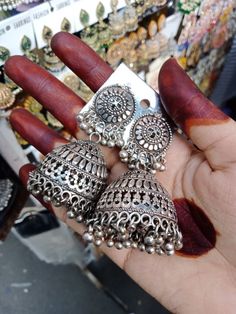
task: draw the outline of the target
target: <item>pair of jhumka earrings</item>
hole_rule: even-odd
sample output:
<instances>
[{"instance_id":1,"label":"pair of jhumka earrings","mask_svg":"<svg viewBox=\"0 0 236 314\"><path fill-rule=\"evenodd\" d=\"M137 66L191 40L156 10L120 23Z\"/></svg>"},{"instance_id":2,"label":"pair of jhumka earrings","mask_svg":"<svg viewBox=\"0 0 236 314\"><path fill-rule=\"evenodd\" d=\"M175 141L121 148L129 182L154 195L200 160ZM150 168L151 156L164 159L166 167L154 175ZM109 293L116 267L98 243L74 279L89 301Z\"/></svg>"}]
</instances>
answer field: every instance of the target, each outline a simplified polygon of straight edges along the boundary
<instances>
[{"instance_id":1,"label":"pair of jhumka earrings","mask_svg":"<svg viewBox=\"0 0 236 314\"><path fill-rule=\"evenodd\" d=\"M156 171L165 171L165 156L172 139L172 129L161 110L158 94L147 85L122 63L77 116L80 127L89 135L89 140L80 140L59 147L50 152L37 169L30 173L27 189L35 195L42 195L45 202L50 202L55 206L66 206L68 217L85 223L87 230L83 236L86 241L91 242L98 246L105 242L108 247L115 247L119 249L132 247L150 253L173 255L175 251L182 248L182 236L178 226L176 213L174 205L168 193L164 188L155 178ZM108 169L98 144L109 147L120 147L120 160L128 165L129 170L119 178L107 186Z\"/></svg>"}]
</instances>

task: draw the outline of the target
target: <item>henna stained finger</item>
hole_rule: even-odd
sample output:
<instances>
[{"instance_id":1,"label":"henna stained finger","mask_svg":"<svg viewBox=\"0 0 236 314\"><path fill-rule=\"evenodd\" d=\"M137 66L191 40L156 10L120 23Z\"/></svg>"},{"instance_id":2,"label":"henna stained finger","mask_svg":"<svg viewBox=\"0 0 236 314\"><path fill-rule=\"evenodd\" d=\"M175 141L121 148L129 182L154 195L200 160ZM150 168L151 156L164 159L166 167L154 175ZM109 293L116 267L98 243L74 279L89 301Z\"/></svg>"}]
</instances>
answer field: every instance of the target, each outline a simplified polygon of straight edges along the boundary
<instances>
[{"instance_id":1,"label":"henna stained finger","mask_svg":"<svg viewBox=\"0 0 236 314\"><path fill-rule=\"evenodd\" d=\"M57 146L59 145L66 144L68 141L62 137L56 132L48 127L41 121L25 109L16 109L11 112L10 118L10 122L12 126L20 135L37 149L43 154L45 155Z\"/></svg>"},{"instance_id":2,"label":"henna stained finger","mask_svg":"<svg viewBox=\"0 0 236 314\"><path fill-rule=\"evenodd\" d=\"M76 118L76 115L84 105L84 101L51 74L39 66L24 57L18 56L12 56L5 64L5 70L8 76L27 92L36 99L60 121L70 133L74 135L78 130Z\"/></svg>"},{"instance_id":3,"label":"henna stained finger","mask_svg":"<svg viewBox=\"0 0 236 314\"><path fill-rule=\"evenodd\" d=\"M62 32L55 35L52 40L52 48L58 57L76 74L95 92L101 87L113 72L112 68L93 50L88 46L79 38L69 33Z\"/></svg>"}]
</instances>

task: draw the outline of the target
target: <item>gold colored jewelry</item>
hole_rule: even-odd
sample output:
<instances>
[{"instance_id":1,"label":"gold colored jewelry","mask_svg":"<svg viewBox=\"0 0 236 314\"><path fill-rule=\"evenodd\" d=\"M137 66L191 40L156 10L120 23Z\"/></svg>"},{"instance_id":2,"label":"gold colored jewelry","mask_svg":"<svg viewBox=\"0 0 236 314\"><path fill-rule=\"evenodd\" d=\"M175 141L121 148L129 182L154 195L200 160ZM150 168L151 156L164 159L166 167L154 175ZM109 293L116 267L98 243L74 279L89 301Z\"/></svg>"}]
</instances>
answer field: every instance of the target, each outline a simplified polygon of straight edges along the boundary
<instances>
[{"instance_id":1,"label":"gold colored jewelry","mask_svg":"<svg viewBox=\"0 0 236 314\"><path fill-rule=\"evenodd\" d=\"M136 33L135 32L131 32L129 36L125 51L126 51L124 62L133 72L137 72L137 64L138 58L136 48L138 44L138 37Z\"/></svg>"},{"instance_id":2,"label":"gold colored jewelry","mask_svg":"<svg viewBox=\"0 0 236 314\"><path fill-rule=\"evenodd\" d=\"M113 38L118 39L116 38L120 38L125 35L126 30L125 27L125 22L123 14L119 13L117 9L118 4L118 0L111 0L111 4L112 12L109 16L109 21L110 29L112 33Z\"/></svg>"},{"instance_id":3,"label":"gold colored jewelry","mask_svg":"<svg viewBox=\"0 0 236 314\"><path fill-rule=\"evenodd\" d=\"M44 51L43 58L43 64L46 69L52 72L59 72L65 67L64 63L60 60L52 50L50 44L53 34L51 29L49 27L45 26L44 26L42 34L44 40L46 44L46 47L43 48L43 53Z\"/></svg>"},{"instance_id":4,"label":"gold colored jewelry","mask_svg":"<svg viewBox=\"0 0 236 314\"><path fill-rule=\"evenodd\" d=\"M107 56L106 58L108 63L114 68L118 66L121 61L123 57L123 53L122 48L119 42L114 42L109 48L107 52Z\"/></svg>"},{"instance_id":5,"label":"gold colored jewelry","mask_svg":"<svg viewBox=\"0 0 236 314\"><path fill-rule=\"evenodd\" d=\"M24 101L23 104L24 108L28 110L34 114L35 113L37 113L41 111L43 107L38 101L31 96L27 96Z\"/></svg>"},{"instance_id":6,"label":"gold colored jewelry","mask_svg":"<svg viewBox=\"0 0 236 314\"><path fill-rule=\"evenodd\" d=\"M83 26L84 26L84 30L82 30L80 34L80 38L93 49L96 51L97 51L99 47L98 38L98 34L95 28L96 27L90 27L89 24L89 16L88 12L83 9L81 9L80 14L80 21Z\"/></svg>"},{"instance_id":7,"label":"gold colored jewelry","mask_svg":"<svg viewBox=\"0 0 236 314\"><path fill-rule=\"evenodd\" d=\"M98 21L98 23L97 28L99 41L101 46L105 46L104 45L108 47L113 41L111 34L111 31L108 25L103 21L104 19L105 9L103 4L101 3L103 2L99 2L96 9L96 14Z\"/></svg>"},{"instance_id":8,"label":"gold colored jewelry","mask_svg":"<svg viewBox=\"0 0 236 314\"><path fill-rule=\"evenodd\" d=\"M147 34L147 30L143 27L139 27L138 31L137 32L138 39L140 43L137 49L137 54L139 66L146 66L148 63L148 53L146 44Z\"/></svg>"},{"instance_id":9,"label":"gold colored jewelry","mask_svg":"<svg viewBox=\"0 0 236 314\"><path fill-rule=\"evenodd\" d=\"M148 31L150 38L150 39L146 41L147 50L148 52L148 56L149 60L156 59L160 54L160 48L158 43L155 38L156 37L158 28L157 27L157 23L153 20L149 23L148 27Z\"/></svg>"},{"instance_id":10,"label":"gold colored jewelry","mask_svg":"<svg viewBox=\"0 0 236 314\"><path fill-rule=\"evenodd\" d=\"M131 0L125 0L126 4L126 7L124 13L124 17L126 30L127 32L131 32L137 29L138 27L138 16L135 9L132 5L130 1Z\"/></svg>"},{"instance_id":11,"label":"gold colored jewelry","mask_svg":"<svg viewBox=\"0 0 236 314\"><path fill-rule=\"evenodd\" d=\"M10 56L10 51L6 48L2 46L0 46L0 61L5 62Z\"/></svg>"},{"instance_id":12,"label":"gold colored jewelry","mask_svg":"<svg viewBox=\"0 0 236 314\"><path fill-rule=\"evenodd\" d=\"M87 102L92 98L93 94L93 93L89 87L82 81L80 81L80 85L79 94L80 97Z\"/></svg>"},{"instance_id":13,"label":"gold colored jewelry","mask_svg":"<svg viewBox=\"0 0 236 314\"><path fill-rule=\"evenodd\" d=\"M79 93L80 83L80 79L74 74L68 74L68 76L67 74L63 80L63 83L76 93L78 94Z\"/></svg>"},{"instance_id":14,"label":"gold colored jewelry","mask_svg":"<svg viewBox=\"0 0 236 314\"><path fill-rule=\"evenodd\" d=\"M21 48L24 54L28 59L37 64L39 64L39 56L33 52L31 50L32 43L30 39L30 38L25 35L24 35L21 41Z\"/></svg>"},{"instance_id":15,"label":"gold colored jewelry","mask_svg":"<svg viewBox=\"0 0 236 314\"><path fill-rule=\"evenodd\" d=\"M61 23L61 31L68 32L72 31L71 30L71 22L65 17L64 17Z\"/></svg>"},{"instance_id":16,"label":"gold colored jewelry","mask_svg":"<svg viewBox=\"0 0 236 314\"><path fill-rule=\"evenodd\" d=\"M0 110L2 109L6 109L12 106L15 100L15 96L12 92L10 88L5 85L7 84L0 83Z\"/></svg>"},{"instance_id":17,"label":"gold colored jewelry","mask_svg":"<svg viewBox=\"0 0 236 314\"><path fill-rule=\"evenodd\" d=\"M48 111L47 110L46 117L47 119L49 124L53 127L56 128L63 128L63 126L60 121L59 121Z\"/></svg>"}]
</instances>

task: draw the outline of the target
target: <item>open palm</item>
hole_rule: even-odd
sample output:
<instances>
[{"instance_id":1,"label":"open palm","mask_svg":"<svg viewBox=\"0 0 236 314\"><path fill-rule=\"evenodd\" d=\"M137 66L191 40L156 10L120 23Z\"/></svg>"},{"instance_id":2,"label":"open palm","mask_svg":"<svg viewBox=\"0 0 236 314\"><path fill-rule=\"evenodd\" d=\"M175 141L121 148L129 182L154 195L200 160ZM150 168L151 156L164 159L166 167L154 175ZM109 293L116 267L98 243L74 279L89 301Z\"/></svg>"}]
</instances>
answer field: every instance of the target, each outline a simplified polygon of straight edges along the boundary
<instances>
[{"instance_id":1,"label":"open palm","mask_svg":"<svg viewBox=\"0 0 236 314\"><path fill-rule=\"evenodd\" d=\"M235 313L236 301L236 195L236 123L221 112L200 93L173 58L164 64L159 76L160 94L164 105L171 118L181 127L187 137L176 134L167 155L167 172L157 174L157 178L171 194L176 206L180 226L184 239L184 248L173 257L150 255L134 249L125 249L120 251L102 246L103 251L143 288L171 311L175 313ZM85 103L68 88L47 72L23 57L16 56L9 59L5 67L7 73L14 81L35 98L60 121L73 136L80 138L86 137L78 128L75 117ZM77 38L67 33L58 33L52 41L53 49L63 62L70 68L95 92L112 73L112 69L89 48ZM55 147L68 142L24 109L15 109L11 115L10 121L17 132L45 155ZM125 165L120 162L117 149L103 148L110 174L109 181L114 180L127 170ZM83 227L74 221L66 219L66 209L54 208L55 214L77 232L83 232ZM30 170L34 169L34 165L25 165L20 172L21 179L25 184Z\"/></svg>"}]
</instances>

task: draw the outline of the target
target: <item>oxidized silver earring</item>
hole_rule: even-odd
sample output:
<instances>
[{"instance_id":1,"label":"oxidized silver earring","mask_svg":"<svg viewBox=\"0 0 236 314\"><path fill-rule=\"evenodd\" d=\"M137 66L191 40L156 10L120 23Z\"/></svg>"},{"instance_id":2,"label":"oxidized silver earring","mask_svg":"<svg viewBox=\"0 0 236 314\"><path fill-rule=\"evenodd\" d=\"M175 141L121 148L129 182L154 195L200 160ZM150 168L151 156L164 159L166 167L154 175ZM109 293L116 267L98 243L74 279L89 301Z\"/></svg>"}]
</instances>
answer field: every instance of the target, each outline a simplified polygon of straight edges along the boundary
<instances>
[{"instance_id":1,"label":"oxidized silver earring","mask_svg":"<svg viewBox=\"0 0 236 314\"><path fill-rule=\"evenodd\" d=\"M104 190L106 186L107 170L103 156L100 150L96 144L89 141L76 141L59 147L54 149L51 153L47 154L44 160L35 170L30 173L27 188L35 196L39 195L43 196L43 200L52 204L57 207L64 206L67 208L67 214L69 218L77 218L78 223L84 221L87 215L92 212L99 197Z\"/></svg>"},{"instance_id":2,"label":"oxidized silver earring","mask_svg":"<svg viewBox=\"0 0 236 314\"><path fill-rule=\"evenodd\" d=\"M84 234L84 239L92 241L99 246L104 240L108 247L115 247L118 249L134 247L151 254L156 253L160 255L173 255L175 250L182 248L182 236L178 227L176 213L174 205L167 191L158 183L153 175L145 171L139 170L127 172L120 178L109 185L98 201L93 217L87 221L88 229Z\"/></svg>"},{"instance_id":3,"label":"oxidized silver earring","mask_svg":"<svg viewBox=\"0 0 236 314\"><path fill-rule=\"evenodd\" d=\"M89 215L86 223L87 229L83 238L98 245L105 241L108 247L114 246L118 249L133 247L151 253L172 255L177 250L182 247L182 236L178 226L177 217L174 205L168 193L155 178L156 171L165 171L165 155L172 139L172 130L161 110L159 95L122 63L78 115L78 119L81 123L80 127L90 134L90 138L97 137L97 142L110 147L121 146L120 156L121 160L127 163L130 170L120 178L109 185L102 194L92 215Z\"/></svg>"}]
</instances>

